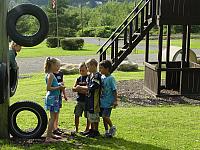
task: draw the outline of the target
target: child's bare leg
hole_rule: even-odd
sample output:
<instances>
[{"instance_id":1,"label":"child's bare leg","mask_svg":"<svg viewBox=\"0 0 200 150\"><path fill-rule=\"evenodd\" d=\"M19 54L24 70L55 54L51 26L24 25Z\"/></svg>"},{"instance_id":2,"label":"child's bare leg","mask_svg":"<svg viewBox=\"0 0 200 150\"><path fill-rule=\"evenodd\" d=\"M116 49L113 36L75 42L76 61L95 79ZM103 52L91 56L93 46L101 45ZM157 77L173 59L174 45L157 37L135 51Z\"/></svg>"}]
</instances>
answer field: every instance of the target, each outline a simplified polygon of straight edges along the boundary
<instances>
[{"instance_id":1,"label":"child's bare leg","mask_svg":"<svg viewBox=\"0 0 200 150\"><path fill-rule=\"evenodd\" d=\"M107 117L103 117L103 120L105 131L108 131L108 124L106 118Z\"/></svg>"},{"instance_id":2,"label":"child's bare leg","mask_svg":"<svg viewBox=\"0 0 200 150\"><path fill-rule=\"evenodd\" d=\"M111 117L104 117L103 120L104 122L104 119L108 126L109 125L111 128L113 126L112 122L110 118Z\"/></svg>"},{"instance_id":3,"label":"child's bare leg","mask_svg":"<svg viewBox=\"0 0 200 150\"><path fill-rule=\"evenodd\" d=\"M87 122L85 131L89 131L90 126L90 122L87 118Z\"/></svg>"},{"instance_id":4,"label":"child's bare leg","mask_svg":"<svg viewBox=\"0 0 200 150\"><path fill-rule=\"evenodd\" d=\"M96 122L94 124L94 130L98 131L98 128L99 124L100 123Z\"/></svg>"},{"instance_id":5,"label":"child's bare leg","mask_svg":"<svg viewBox=\"0 0 200 150\"><path fill-rule=\"evenodd\" d=\"M55 131L58 127L58 122L59 114L58 112L55 116L55 118L54 129Z\"/></svg>"},{"instance_id":6,"label":"child's bare leg","mask_svg":"<svg viewBox=\"0 0 200 150\"><path fill-rule=\"evenodd\" d=\"M52 133L54 126L55 117L55 113L54 112L50 112L50 119L49 120L47 132L47 136L48 138L52 137Z\"/></svg>"},{"instance_id":7,"label":"child's bare leg","mask_svg":"<svg viewBox=\"0 0 200 150\"><path fill-rule=\"evenodd\" d=\"M79 116L76 116L75 114L75 128L76 132L78 132L79 122Z\"/></svg>"}]
</instances>

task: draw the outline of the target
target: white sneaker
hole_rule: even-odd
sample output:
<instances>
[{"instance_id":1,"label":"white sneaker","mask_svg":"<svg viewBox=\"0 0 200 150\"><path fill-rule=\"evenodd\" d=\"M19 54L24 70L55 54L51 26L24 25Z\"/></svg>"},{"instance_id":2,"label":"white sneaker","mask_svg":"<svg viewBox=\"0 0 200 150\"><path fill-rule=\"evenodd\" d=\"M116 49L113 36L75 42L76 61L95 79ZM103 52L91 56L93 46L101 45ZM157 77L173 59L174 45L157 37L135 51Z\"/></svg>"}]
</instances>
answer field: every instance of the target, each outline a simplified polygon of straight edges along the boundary
<instances>
[{"instance_id":1,"label":"white sneaker","mask_svg":"<svg viewBox=\"0 0 200 150\"><path fill-rule=\"evenodd\" d=\"M110 136L115 136L117 130L115 126L114 125L110 128L109 133L112 135Z\"/></svg>"}]
</instances>

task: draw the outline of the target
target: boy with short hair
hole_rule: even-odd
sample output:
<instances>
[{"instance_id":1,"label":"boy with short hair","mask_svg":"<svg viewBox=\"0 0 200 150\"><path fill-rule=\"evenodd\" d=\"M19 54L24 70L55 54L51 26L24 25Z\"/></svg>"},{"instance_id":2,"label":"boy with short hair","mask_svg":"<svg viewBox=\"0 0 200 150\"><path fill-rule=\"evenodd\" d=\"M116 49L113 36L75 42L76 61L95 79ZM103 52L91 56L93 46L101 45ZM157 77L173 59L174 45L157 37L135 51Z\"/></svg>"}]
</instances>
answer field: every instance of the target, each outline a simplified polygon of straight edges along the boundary
<instances>
[{"instance_id":1,"label":"boy with short hair","mask_svg":"<svg viewBox=\"0 0 200 150\"><path fill-rule=\"evenodd\" d=\"M100 119L99 115L100 111L100 103L101 85L101 74L98 72L97 71L98 62L94 59L90 59L86 61L86 65L90 74L88 75L87 82L87 86L83 87L79 87L82 88L87 89L88 93L88 100L86 104L88 106L86 106L88 111L87 115L88 119L89 120L91 124L91 128L87 135L85 136L89 137L93 137L92 138L99 136L100 134L98 130L98 127Z\"/></svg>"},{"instance_id":2,"label":"boy with short hair","mask_svg":"<svg viewBox=\"0 0 200 150\"><path fill-rule=\"evenodd\" d=\"M113 106L114 108L118 105L117 102L117 91L116 82L114 78L111 74L112 65L111 61L107 60L103 60L99 65L99 69L102 75L101 77L102 85L102 92L100 101L101 105L101 115L103 119L105 131L105 137L112 137L114 136L116 132L116 128L112 123L112 122L110 118L111 113ZM108 129L108 124L110 128L110 130L108 130Z\"/></svg>"},{"instance_id":3,"label":"boy with short hair","mask_svg":"<svg viewBox=\"0 0 200 150\"><path fill-rule=\"evenodd\" d=\"M72 87L73 92L77 92L78 96L77 94L77 103L74 110L75 118L75 132L78 133L79 119L80 116L81 118L83 111L84 113L85 118L87 118L86 110L86 108L85 104L87 100L87 90L78 90L77 87L80 86L87 86L86 80L88 76L88 72L85 62L81 62L83 63L80 63L79 68L79 72L81 76L77 78L76 82L75 83L73 89ZM86 128L84 132L81 133L85 134L84 133L89 131L90 124L88 120L88 118L87 121Z\"/></svg>"}]
</instances>

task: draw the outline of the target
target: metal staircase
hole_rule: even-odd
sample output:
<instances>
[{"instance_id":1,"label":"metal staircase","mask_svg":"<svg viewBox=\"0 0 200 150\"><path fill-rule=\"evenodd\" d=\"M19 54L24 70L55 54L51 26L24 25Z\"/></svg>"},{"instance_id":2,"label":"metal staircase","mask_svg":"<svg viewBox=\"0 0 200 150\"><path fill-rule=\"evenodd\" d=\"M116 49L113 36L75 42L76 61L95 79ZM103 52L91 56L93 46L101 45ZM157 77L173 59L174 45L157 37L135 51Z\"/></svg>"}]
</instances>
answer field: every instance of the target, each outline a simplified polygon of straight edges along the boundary
<instances>
[{"instance_id":1,"label":"metal staircase","mask_svg":"<svg viewBox=\"0 0 200 150\"><path fill-rule=\"evenodd\" d=\"M99 49L99 50L96 52L100 54L100 61L104 60L109 59L112 61L113 71L117 68L120 63L129 55L138 44L145 36L149 37L149 32L153 27L156 23L156 18L155 20L156 14L156 0L141 0L134 9L123 22L115 31L109 38Z\"/></svg>"}]
</instances>

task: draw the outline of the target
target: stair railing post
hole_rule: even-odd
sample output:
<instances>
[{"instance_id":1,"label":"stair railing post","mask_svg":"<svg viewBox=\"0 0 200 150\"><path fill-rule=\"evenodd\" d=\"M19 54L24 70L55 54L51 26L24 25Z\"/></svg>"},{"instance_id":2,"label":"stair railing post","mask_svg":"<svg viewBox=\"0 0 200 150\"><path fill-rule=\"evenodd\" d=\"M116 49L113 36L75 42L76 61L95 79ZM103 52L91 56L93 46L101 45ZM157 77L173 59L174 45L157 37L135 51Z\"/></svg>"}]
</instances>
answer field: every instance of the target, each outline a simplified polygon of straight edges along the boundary
<instances>
[{"instance_id":1,"label":"stair railing post","mask_svg":"<svg viewBox=\"0 0 200 150\"><path fill-rule=\"evenodd\" d=\"M139 23L138 18L138 14L135 18L134 23L135 23L134 28L135 26L135 31L139 30L138 29L138 21ZM138 6L135 10L135 15L138 11Z\"/></svg>"},{"instance_id":2,"label":"stair railing post","mask_svg":"<svg viewBox=\"0 0 200 150\"><path fill-rule=\"evenodd\" d=\"M114 60L115 58L115 63L117 63L118 59L118 36L115 40L115 57Z\"/></svg>"},{"instance_id":3,"label":"stair railing post","mask_svg":"<svg viewBox=\"0 0 200 150\"><path fill-rule=\"evenodd\" d=\"M132 40L133 30L133 21L131 21L129 27L130 27L129 36L129 48L130 48L132 44Z\"/></svg>"},{"instance_id":4,"label":"stair railing post","mask_svg":"<svg viewBox=\"0 0 200 150\"><path fill-rule=\"evenodd\" d=\"M115 57L114 53L115 55L114 50L114 41L111 45L111 59L114 64L115 59L114 61L114 55ZM111 39L112 42L114 38L114 35Z\"/></svg>"},{"instance_id":5,"label":"stair railing post","mask_svg":"<svg viewBox=\"0 0 200 150\"><path fill-rule=\"evenodd\" d=\"M141 11L141 22L140 27L141 25L140 30L141 35L144 29L144 7Z\"/></svg>"},{"instance_id":6,"label":"stair railing post","mask_svg":"<svg viewBox=\"0 0 200 150\"><path fill-rule=\"evenodd\" d=\"M127 43L127 34L128 36L127 31L127 26L124 31L124 45L128 44ZM127 25L128 21L129 20L125 20L124 25L125 27Z\"/></svg>"},{"instance_id":7,"label":"stair railing post","mask_svg":"<svg viewBox=\"0 0 200 150\"><path fill-rule=\"evenodd\" d=\"M101 48L99 52L100 54L99 62L100 60L100 63L103 59L103 54L102 56L103 48Z\"/></svg>"},{"instance_id":8,"label":"stair railing post","mask_svg":"<svg viewBox=\"0 0 200 150\"><path fill-rule=\"evenodd\" d=\"M149 3L147 3L146 7L145 20L145 25L148 25L149 12ZM148 0L145 1L147 2Z\"/></svg>"},{"instance_id":9,"label":"stair railing post","mask_svg":"<svg viewBox=\"0 0 200 150\"><path fill-rule=\"evenodd\" d=\"M152 0L152 16L151 16L154 22L156 18L156 12L159 8L159 6L157 8L156 1L158 1L158 5L159 4L159 0L153 0Z\"/></svg>"}]
</instances>

